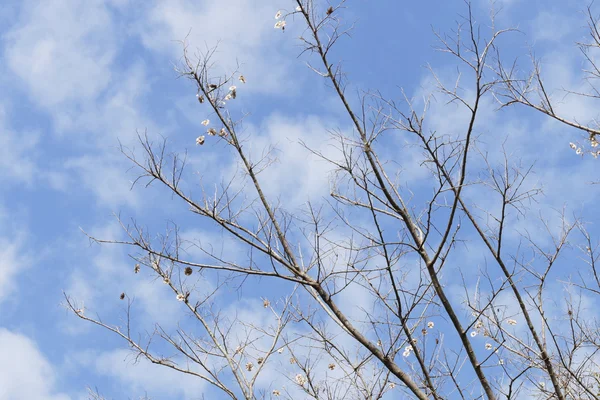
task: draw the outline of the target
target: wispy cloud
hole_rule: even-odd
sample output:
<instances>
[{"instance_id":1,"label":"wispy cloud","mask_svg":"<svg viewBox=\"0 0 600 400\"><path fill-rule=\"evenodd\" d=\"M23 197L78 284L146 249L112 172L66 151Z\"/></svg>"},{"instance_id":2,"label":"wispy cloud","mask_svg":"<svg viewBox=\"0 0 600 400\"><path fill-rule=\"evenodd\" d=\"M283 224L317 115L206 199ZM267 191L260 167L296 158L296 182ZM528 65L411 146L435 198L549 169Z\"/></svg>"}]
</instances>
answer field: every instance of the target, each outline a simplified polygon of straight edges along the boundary
<instances>
[{"instance_id":1,"label":"wispy cloud","mask_svg":"<svg viewBox=\"0 0 600 400\"><path fill-rule=\"evenodd\" d=\"M0 397L6 399L14 399L23 398L45 400L69 400L70 398L67 394L61 393L56 387L57 376L56 369L42 354L35 342L23 335L0 328L0 352L2 356L0 360Z\"/></svg>"}]
</instances>

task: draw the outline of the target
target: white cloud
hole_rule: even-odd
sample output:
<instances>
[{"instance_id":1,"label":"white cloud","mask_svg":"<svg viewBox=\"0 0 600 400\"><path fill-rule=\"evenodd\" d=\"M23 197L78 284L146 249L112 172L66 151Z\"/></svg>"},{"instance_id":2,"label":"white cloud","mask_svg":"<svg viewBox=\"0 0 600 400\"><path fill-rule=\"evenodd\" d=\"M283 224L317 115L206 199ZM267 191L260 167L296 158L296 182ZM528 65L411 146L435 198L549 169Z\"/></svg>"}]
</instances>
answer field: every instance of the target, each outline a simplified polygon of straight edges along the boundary
<instances>
[{"instance_id":1,"label":"white cloud","mask_svg":"<svg viewBox=\"0 0 600 400\"><path fill-rule=\"evenodd\" d=\"M11 238L4 237L0 237L0 302L6 299L9 295L13 293L16 288L14 281L18 273L30 267L32 262L32 258L29 253L26 244L25 235L19 232L15 232Z\"/></svg>"},{"instance_id":2,"label":"white cloud","mask_svg":"<svg viewBox=\"0 0 600 400\"><path fill-rule=\"evenodd\" d=\"M303 143L313 151L320 152L333 159L339 159L340 155L338 150L334 147L336 143L331 140L328 128L335 127L335 122L327 119L311 116L304 118L291 118L279 115L272 115L259 127L253 127L248 129L249 134L241 134L245 141L244 145L251 161L256 163L263 159L270 147L274 147L270 158L276 161L258 174L258 178L264 192L272 203L279 201L289 210L301 206L309 200L320 200L320 197L329 196L331 172L336 168L330 163L313 154L301 144ZM237 158L229 170L231 175L238 167ZM247 188L253 196L256 191L252 188Z\"/></svg>"},{"instance_id":3,"label":"white cloud","mask_svg":"<svg viewBox=\"0 0 600 400\"><path fill-rule=\"evenodd\" d=\"M131 351L123 349L100 353L91 351L78 353L73 356L73 362L87 368L92 367L98 375L112 378L116 382L125 386L128 395L137 397L147 393L150 398L161 395L167 395L171 398L181 397L186 398L194 398L206 391L207 384L199 378L183 374L162 366L154 365L140 357L139 362L135 362L135 356ZM99 388L101 393L103 388Z\"/></svg>"},{"instance_id":4,"label":"white cloud","mask_svg":"<svg viewBox=\"0 0 600 400\"><path fill-rule=\"evenodd\" d=\"M0 181L4 180L20 182L31 184L33 181L38 168L35 162L36 147L38 146L40 139L38 134L30 132L16 132L8 126L8 114L6 108L0 104Z\"/></svg>"},{"instance_id":5,"label":"white cloud","mask_svg":"<svg viewBox=\"0 0 600 400\"><path fill-rule=\"evenodd\" d=\"M93 150L94 155L74 155L57 167L41 170L32 162L30 154L34 146L40 146L39 136L30 134L23 135L17 140L15 135L0 136L0 143L7 153L0 162L11 175L30 181L36 173L53 188L66 191L77 190L83 186L96 195L99 203L106 206L136 205L136 194L129 191L130 183L124 173L130 167L122 156L116 161L118 137L125 146L131 144L138 129L148 128L156 131L153 121L141 112L142 95L148 92L149 84L143 65L139 63L120 69L114 62L119 47L116 39L119 29L109 6L124 7L127 2L117 1L109 3L93 0L84 4L70 0L59 0L51 3L42 2L36 5L31 1L24 3L17 23L4 37L6 59L9 70L25 85L34 104L49 112L55 126L53 141L60 140L65 133L77 135L78 141L67 143L72 149L76 144ZM47 133L43 140L51 140Z\"/></svg>"},{"instance_id":6,"label":"white cloud","mask_svg":"<svg viewBox=\"0 0 600 400\"><path fill-rule=\"evenodd\" d=\"M51 2L24 2L21 8L22 13L16 28L3 36L6 46L5 55L8 65L12 72L22 79L36 103L46 107L51 107L75 100L94 99L109 84L111 76L109 66L115 55L113 43L115 30L108 10L103 1L94 0L83 3L71 0L58 0Z\"/></svg>"},{"instance_id":7,"label":"white cloud","mask_svg":"<svg viewBox=\"0 0 600 400\"><path fill-rule=\"evenodd\" d=\"M201 2L186 0L155 0L147 11L144 19L139 21L138 31L143 44L148 48L179 59L181 55L181 48L175 41L188 37L191 55L197 54L196 49L205 50L218 44L218 50L213 61L224 68L215 70L218 75L223 71L231 72L236 66L237 62L241 62L241 71L248 80L248 84L243 86L249 91L284 93L283 86L289 91L294 82L288 75L296 55L279 48L275 51L271 48L281 41L291 42L296 40L292 21L288 21L288 28L284 34L279 30L273 29L275 13L282 2L258 2L251 0L231 0L226 3L209 1ZM289 50L298 51L293 46L289 46Z\"/></svg>"},{"instance_id":8,"label":"white cloud","mask_svg":"<svg viewBox=\"0 0 600 400\"><path fill-rule=\"evenodd\" d=\"M113 208L123 205L134 207L138 204L138 197L135 191L131 191L131 182L127 179L126 170L131 166L124 162L124 157L108 154L97 156L85 155L71 159L65 162L64 168L71 173L71 176L79 178L80 183L71 187L71 190L79 190L82 186L96 195L99 205L107 206Z\"/></svg>"},{"instance_id":9,"label":"white cloud","mask_svg":"<svg viewBox=\"0 0 600 400\"><path fill-rule=\"evenodd\" d=\"M546 40L554 42L559 42L563 40L565 36L572 32L574 28L580 28L580 20L575 20L558 11L552 12L544 10L540 12L533 21L531 29L532 29L533 39L536 41Z\"/></svg>"},{"instance_id":10,"label":"white cloud","mask_svg":"<svg viewBox=\"0 0 600 400\"><path fill-rule=\"evenodd\" d=\"M56 374L52 366L39 350L34 342L25 336L0 328L0 366L0 398L8 400L15 399L60 400L68 400L69 396L59 393L55 387Z\"/></svg>"}]
</instances>

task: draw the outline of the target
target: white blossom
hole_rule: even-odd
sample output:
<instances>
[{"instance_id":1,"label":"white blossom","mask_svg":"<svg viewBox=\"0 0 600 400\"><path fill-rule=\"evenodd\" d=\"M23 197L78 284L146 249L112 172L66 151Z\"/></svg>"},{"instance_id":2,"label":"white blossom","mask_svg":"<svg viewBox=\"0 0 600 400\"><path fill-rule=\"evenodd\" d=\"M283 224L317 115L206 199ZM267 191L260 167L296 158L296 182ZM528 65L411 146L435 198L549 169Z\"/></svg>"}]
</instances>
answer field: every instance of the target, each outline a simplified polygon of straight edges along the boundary
<instances>
[{"instance_id":1,"label":"white blossom","mask_svg":"<svg viewBox=\"0 0 600 400\"><path fill-rule=\"evenodd\" d=\"M276 396L280 396L280 391L276 389L275 388L272 392L273 395Z\"/></svg>"},{"instance_id":2,"label":"white blossom","mask_svg":"<svg viewBox=\"0 0 600 400\"><path fill-rule=\"evenodd\" d=\"M430 321L427 323L427 327L430 329L432 329L434 326L434 322Z\"/></svg>"},{"instance_id":3,"label":"white blossom","mask_svg":"<svg viewBox=\"0 0 600 400\"><path fill-rule=\"evenodd\" d=\"M278 354L282 354L284 350L283 346L282 348L278 349L277 352Z\"/></svg>"},{"instance_id":4,"label":"white blossom","mask_svg":"<svg viewBox=\"0 0 600 400\"><path fill-rule=\"evenodd\" d=\"M301 6L297 6L296 9L297 12L301 12L302 10Z\"/></svg>"},{"instance_id":5,"label":"white blossom","mask_svg":"<svg viewBox=\"0 0 600 400\"><path fill-rule=\"evenodd\" d=\"M301 374L297 374L295 377L296 382L300 385L303 386L306 382L307 381L305 376Z\"/></svg>"},{"instance_id":6,"label":"white blossom","mask_svg":"<svg viewBox=\"0 0 600 400\"><path fill-rule=\"evenodd\" d=\"M210 136L215 136L216 134L216 130L214 128L210 128L207 130L207 134Z\"/></svg>"},{"instance_id":7,"label":"white blossom","mask_svg":"<svg viewBox=\"0 0 600 400\"><path fill-rule=\"evenodd\" d=\"M275 24L274 28L276 29L280 29L284 30L286 25L286 21L279 21Z\"/></svg>"},{"instance_id":8,"label":"white blossom","mask_svg":"<svg viewBox=\"0 0 600 400\"><path fill-rule=\"evenodd\" d=\"M486 350L491 350L493 346L491 345L493 344L487 343L485 345Z\"/></svg>"},{"instance_id":9,"label":"white blossom","mask_svg":"<svg viewBox=\"0 0 600 400\"><path fill-rule=\"evenodd\" d=\"M232 95L231 94L227 94L224 99L226 101L228 101L232 99Z\"/></svg>"},{"instance_id":10,"label":"white blossom","mask_svg":"<svg viewBox=\"0 0 600 400\"><path fill-rule=\"evenodd\" d=\"M278 10L275 16L275 19L280 19L282 15L282 13L279 9L279 12Z\"/></svg>"},{"instance_id":11,"label":"white blossom","mask_svg":"<svg viewBox=\"0 0 600 400\"><path fill-rule=\"evenodd\" d=\"M206 119L202 121L201 124L205 126L206 126L210 123L209 119Z\"/></svg>"},{"instance_id":12,"label":"white blossom","mask_svg":"<svg viewBox=\"0 0 600 400\"><path fill-rule=\"evenodd\" d=\"M509 325L515 326L517 323L518 322L514 319L508 319L507 322Z\"/></svg>"},{"instance_id":13,"label":"white blossom","mask_svg":"<svg viewBox=\"0 0 600 400\"><path fill-rule=\"evenodd\" d=\"M571 148L571 149L575 150L577 147L573 142L570 142L569 144Z\"/></svg>"},{"instance_id":14,"label":"white blossom","mask_svg":"<svg viewBox=\"0 0 600 400\"><path fill-rule=\"evenodd\" d=\"M470 334L471 337L473 337L477 336L477 332L476 331L472 331Z\"/></svg>"},{"instance_id":15,"label":"white blossom","mask_svg":"<svg viewBox=\"0 0 600 400\"><path fill-rule=\"evenodd\" d=\"M203 136L199 136L196 140L196 144L199 145L203 145L205 141L205 137L202 135Z\"/></svg>"},{"instance_id":16,"label":"white blossom","mask_svg":"<svg viewBox=\"0 0 600 400\"><path fill-rule=\"evenodd\" d=\"M178 301L184 301L186 297L184 294L180 293L176 296L176 297Z\"/></svg>"},{"instance_id":17,"label":"white blossom","mask_svg":"<svg viewBox=\"0 0 600 400\"><path fill-rule=\"evenodd\" d=\"M238 79L240 79L238 80L244 84L246 83L246 80L244 76L242 75L240 75Z\"/></svg>"}]
</instances>

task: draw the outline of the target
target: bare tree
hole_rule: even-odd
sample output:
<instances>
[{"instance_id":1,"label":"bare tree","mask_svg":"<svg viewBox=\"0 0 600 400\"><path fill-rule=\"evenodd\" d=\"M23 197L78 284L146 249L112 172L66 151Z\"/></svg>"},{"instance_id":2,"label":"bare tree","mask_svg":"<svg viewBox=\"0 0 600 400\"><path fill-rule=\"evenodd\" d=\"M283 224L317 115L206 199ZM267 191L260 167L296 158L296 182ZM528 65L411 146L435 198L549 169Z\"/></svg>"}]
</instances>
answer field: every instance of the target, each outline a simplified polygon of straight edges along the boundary
<instances>
[{"instance_id":1,"label":"bare tree","mask_svg":"<svg viewBox=\"0 0 600 400\"><path fill-rule=\"evenodd\" d=\"M498 145L492 154L483 142L482 109L495 101L500 112L519 103L584 132L594 148L599 127L569 119L556 113L551 94L544 87L539 60L534 60L534 70L523 78L515 62L509 68L501 61L498 39L515 31L496 28L494 12L485 24L478 24L470 4L452 36L436 33L440 50L449 54L461 72L452 86L431 70L437 86L436 94L465 114L465 124L443 133L430 128L427 119L433 97L415 100L403 95L398 102L375 91L361 93L358 100L347 91L348 82L341 65L331 60L335 45L352 29L341 21L345 2L333 5L297 0L293 11L278 13L276 28L285 30L286 21L305 24L301 39L308 66L329 85L346 112L350 130L331 130L335 156L304 146L332 166L330 199L307 204L303 210L290 209L265 195L261 174L276 162L272 151L255 158L247 149L249 138L242 129L243 116L232 115L227 105L243 93L245 78L238 70L226 76L213 76L214 50L192 56L186 41L178 73L195 84L200 107L215 114L216 122L206 121L207 131L196 144L219 139L239 162L241 174L229 177L214 192L203 186L200 193L186 189L186 157L169 153L167 140L155 144L146 134L139 134L143 157L124 147L122 151L141 172L138 180L162 185L188 207L191 214L209 222L246 249L247 258L241 261L208 245L184 239L174 223L158 238L135 222L119 221L128 239L120 241L92 238L97 242L131 246L135 274L142 268L165 282L196 323L193 329L156 326L155 332L142 336L135 327L128 309L125 326L116 326L91 315L67 295L67 304L76 315L124 338L136 356L205 381L230 398L254 399L275 397L329 399L380 399L389 392L420 399L522 398L593 399L600 397L600 371L597 364L600 336L597 321L585 319L583 299L600 295L600 279L597 272L598 246L584 222L563 212L558 215L532 215L530 208L542 191L531 178L534 169ZM264 297L263 306L273 314L271 325L263 326L224 313L215 297L224 287L246 285L250 281L275 283L286 294L277 300ZM578 44L590 65L589 84L600 76L593 53L599 46L598 23L590 7L588 14L592 42ZM579 252L581 268L567 279L555 272L564 252ZM414 154L423 173L413 185L400 165L404 154ZM356 290L365 296L360 309L345 309L338 299ZM524 219L540 221L547 238L515 226ZM485 262L464 272L464 254L473 248ZM402 137L402 151L390 152L387 145L394 135ZM259 383L261 374L280 374L271 388ZM197 275L217 282L209 292L197 284ZM463 302L449 283L450 278L463 283ZM201 252L211 262L196 261L189 249ZM560 300L553 293L558 283L566 295ZM570 94L598 98L597 89L590 92ZM156 342L168 345L172 355L158 349ZM477 202L483 195L490 203L481 207ZM132 303L124 292L120 298Z\"/></svg>"}]
</instances>

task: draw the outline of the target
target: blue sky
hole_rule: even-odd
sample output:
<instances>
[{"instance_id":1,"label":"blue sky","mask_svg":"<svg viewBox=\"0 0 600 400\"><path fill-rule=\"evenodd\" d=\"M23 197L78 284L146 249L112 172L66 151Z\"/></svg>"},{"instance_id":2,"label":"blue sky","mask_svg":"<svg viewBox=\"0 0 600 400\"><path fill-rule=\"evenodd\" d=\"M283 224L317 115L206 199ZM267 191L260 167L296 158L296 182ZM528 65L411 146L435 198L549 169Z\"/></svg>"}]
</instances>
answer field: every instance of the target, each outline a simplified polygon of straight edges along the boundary
<instances>
[{"instance_id":1,"label":"blue sky","mask_svg":"<svg viewBox=\"0 0 600 400\"><path fill-rule=\"evenodd\" d=\"M203 146L194 146L204 119L214 117L197 105L195 87L186 79L178 79L173 67L181 58L180 40L187 36L191 49L219 46L215 58L223 72L232 70L238 61L247 83L238 85L238 99L230 106L233 113L248 112L244 126L250 152L256 156L269 145L277 146L279 163L263 173L266 194L293 211L310 199L320 202L329 192L329 166L310 157L298 143L299 139L324 152L332 150L324 139L332 129L350 130L350 125L330 87L305 66L298 40L300 23L290 19L285 32L273 29L275 11L295 8L292 1L120 0L7 0L0 11L0 185L0 399L84 399L86 386L98 387L107 397L134 398L147 392L153 399L196 398L207 386L159 367L133 363L123 342L110 333L75 318L61 306L63 290L106 319L118 323L125 305L117 297L124 291L134 298L139 327L149 328L155 321L172 327L188 318L170 293L150 275L136 276L126 247L90 244L81 229L103 239L123 237L112 213L136 219L155 232L161 232L168 221L177 221L187 236L209 243L234 257L247 254L201 220L190 220L187 208L158 186L130 188L136 172L118 149L119 143L136 151L136 133L146 130L151 137L168 136L172 151L188 151L190 189L198 188L192 172L199 171L208 186L233 173L237 165L220 142L212 141ZM447 83L455 79L457 64L450 56L436 52L433 31L449 32L465 9L463 0L409 2L350 0L342 14L345 21L357 21L351 38L343 39L332 58L343 61L350 89L379 89L386 96L400 98L400 87L417 100L435 89L427 64ZM533 219L513 217L515 228L541 232L537 214L556 224L557 210L587 217L594 233L594 206L598 200L597 165L592 157L578 158L569 148L569 143L583 140L580 134L520 107L495 112L493 100L487 98L479 128L484 149L495 150L501 142L526 165L535 163L533 183L545 188L545 194L529 206ZM509 35L500 45L507 58L517 56L525 69L530 47L542 61L550 90L582 87L582 60L574 43L585 38L584 2L503 0L497 22L500 27L517 26L522 32ZM250 318L265 318L261 296L280 297L286 290L266 289L264 282L250 282L242 292L231 290L224 295L231 308L247 312ZM464 121L464 115L440 97L429 110L428 128L450 133ZM383 154L400 162L417 196L426 189L418 155L395 154L394 138ZM596 116L594 101L568 98L557 107L567 116L584 121ZM459 255L474 265L486 264L475 243ZM472 192L473 200L482 207L494 207L484 192ZM476 13L485 24L489 2L474 1ZM361 297L341 299L350 310ZM572 264L565 261L561 268L567 278ZM210 275L204 285L215 285ZM462 295L456 285L456 301Z\"/></svg>"}]
</instances>

